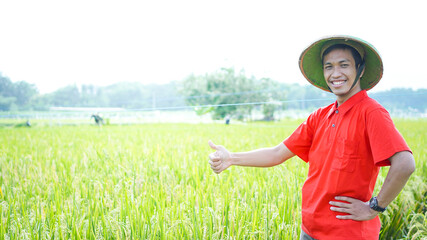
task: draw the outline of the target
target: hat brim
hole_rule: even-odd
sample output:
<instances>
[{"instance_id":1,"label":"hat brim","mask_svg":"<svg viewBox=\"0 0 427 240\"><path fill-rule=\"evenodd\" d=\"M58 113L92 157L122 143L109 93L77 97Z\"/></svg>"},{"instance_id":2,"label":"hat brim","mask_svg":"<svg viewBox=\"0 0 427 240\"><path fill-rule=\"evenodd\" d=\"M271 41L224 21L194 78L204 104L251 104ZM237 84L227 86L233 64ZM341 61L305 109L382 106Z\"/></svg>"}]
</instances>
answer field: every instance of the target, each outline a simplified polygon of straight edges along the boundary
<instances>
[{"instance_id":1,"label":"hat brim","mask_svg":"<svg viewBox=\"0 0 427 240\"><path fill-rule=\"evenodd\" d=\"M382 60L377 50L370 44L365 41L349 36L333 36L320 39L312 44L302 52L299 61L299 66L302 73L307 80L313 85L323 90L330 92L330 91L324 78L322 61L321 56L322 48L326 43L330 44L330 41L336 41L342 44L342 40L351 42L352 41L357 43L364 47L365 55L364 59L365 63L365 70L363 75L360 79L360 84L362 89L367 90L371 89L379 82L382 77L383 71L383 65Z\"/></svg>"}]
</instances>

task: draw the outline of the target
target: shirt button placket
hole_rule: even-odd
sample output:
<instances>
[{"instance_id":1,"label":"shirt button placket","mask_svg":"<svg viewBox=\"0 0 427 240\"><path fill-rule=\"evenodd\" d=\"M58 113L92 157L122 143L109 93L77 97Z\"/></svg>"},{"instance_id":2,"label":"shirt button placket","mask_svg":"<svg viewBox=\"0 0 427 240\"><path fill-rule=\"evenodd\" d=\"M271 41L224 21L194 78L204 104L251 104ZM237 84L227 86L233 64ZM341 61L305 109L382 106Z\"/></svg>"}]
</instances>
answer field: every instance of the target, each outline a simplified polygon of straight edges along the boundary
<instances>
[{"instance_id":1,"label":"shirt button placket","mask_svg":"<svg viewBox=\"0 0 427 240\"><path fill-rule=\"evenodd\" d=\"M337 115L339 112L338 108L335 112ZM336 125L334 124L332 124L333 129Z\"/></svg>"}]
</instances>

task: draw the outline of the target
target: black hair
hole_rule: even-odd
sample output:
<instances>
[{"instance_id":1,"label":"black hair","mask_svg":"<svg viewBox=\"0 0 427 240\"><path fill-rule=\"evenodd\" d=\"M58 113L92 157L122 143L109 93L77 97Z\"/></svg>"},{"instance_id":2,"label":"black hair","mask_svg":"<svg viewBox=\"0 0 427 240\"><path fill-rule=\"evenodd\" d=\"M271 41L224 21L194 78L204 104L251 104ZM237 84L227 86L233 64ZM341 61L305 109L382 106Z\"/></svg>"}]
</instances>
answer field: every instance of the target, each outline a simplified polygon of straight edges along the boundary
<instances>
[{"instance_id":1,"label":"black hair","mask_svg":"<svg viewBox=\"0 0 427 240\"><path fill-rule=\"evenodd\" d=\"M324 57L333 50L338 49L346 50L346 49L350 50L354 59L356 68L357 70L362 63L362 59L361 56L357 50L351 46L344 44L335 44L326 49L322 55L322 63L323 65Z\"/></svg>"}]
</instances>

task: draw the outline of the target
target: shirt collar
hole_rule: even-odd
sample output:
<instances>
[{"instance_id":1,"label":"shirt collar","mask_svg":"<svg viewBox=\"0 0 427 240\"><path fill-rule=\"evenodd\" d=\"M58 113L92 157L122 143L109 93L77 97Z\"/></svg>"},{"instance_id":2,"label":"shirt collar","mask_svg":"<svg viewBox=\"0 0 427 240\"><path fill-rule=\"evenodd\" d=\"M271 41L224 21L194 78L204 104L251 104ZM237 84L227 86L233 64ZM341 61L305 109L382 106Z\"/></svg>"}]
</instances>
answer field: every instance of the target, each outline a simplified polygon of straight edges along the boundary
<instances>
[{"instance_id":1,"label":"shirt collar","mask_svg":"<svg viewBox=\"0 0 427 240\"><path fill-rule=\"evenodd\" d=\"M328 118L334 113L338 110L339 113L344 114L348 111L354 106L358 103L362 101L364 99L368 97L366 90L361 90L361 91L357 93L351 97L346 101L338 107L336 106L338 105L337 101L335 102L333 106L330 110L328 114Z\"/></svg>"}]
</instances>

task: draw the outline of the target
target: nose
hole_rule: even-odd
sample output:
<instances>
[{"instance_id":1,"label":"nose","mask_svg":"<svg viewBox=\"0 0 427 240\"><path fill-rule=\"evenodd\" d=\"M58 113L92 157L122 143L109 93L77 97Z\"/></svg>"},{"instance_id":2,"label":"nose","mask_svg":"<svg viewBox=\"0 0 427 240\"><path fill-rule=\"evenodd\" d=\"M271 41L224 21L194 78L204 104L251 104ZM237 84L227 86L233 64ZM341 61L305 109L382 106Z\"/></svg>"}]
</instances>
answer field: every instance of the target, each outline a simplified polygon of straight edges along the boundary
<instances>
[{"instance_id":1,"label":"nose","mask_svg":"<svg viewBox=\"0 0 427 240\"><path fill-rule=\"evenodd\" d=\"M342 74L340 70L338 69L340 68L335 68L337 67L333 68L331 75L332 78L337 78L341 77Z\"/></svg>"}]
</instances>

